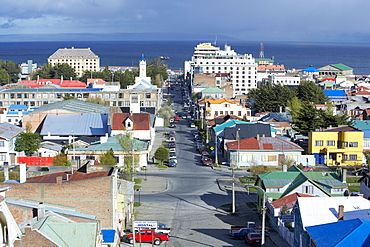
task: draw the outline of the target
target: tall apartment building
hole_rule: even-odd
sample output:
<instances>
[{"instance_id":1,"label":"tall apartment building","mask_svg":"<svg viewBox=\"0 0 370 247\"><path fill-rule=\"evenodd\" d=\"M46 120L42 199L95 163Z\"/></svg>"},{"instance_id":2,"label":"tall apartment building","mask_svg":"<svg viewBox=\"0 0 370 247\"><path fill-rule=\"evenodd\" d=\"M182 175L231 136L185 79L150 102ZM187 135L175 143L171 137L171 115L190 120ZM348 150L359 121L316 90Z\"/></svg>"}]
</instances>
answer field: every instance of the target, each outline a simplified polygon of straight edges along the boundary
<instances>
[{"instance_id":1,"label":"tall apartment building","mask_svg":"<svg viewBox=\"0 0 370 247\"><path fill-rule=\"evenodd\" d=\"M232 50L230 46L225 45L224 50L214 46L210 43L200 43L194 49L194 53L190 61L185 61L185 75L189 74L191 77L196 73L208 73L213 74L222 73L226 73L230 74L230 80L233 86L233 96L247 94L250 89L257 87L257 65L254 58L251 54L239 54Z\"/></svg>"},{"instance_id":2,"label":"tall apartment building","mask_svg":"<svg viewBox=\"0 0 370 247\"><path fill-rule=\"evenodd\" d=\"M100 71L100 58L89 49L91 48L76 48L72 47L71 49L67 48L59 49L53 54L48 58L48 62L53 66L57 64L66 63L75 69L75 71L78 76L82 76L84 71Z\"/></svg>"}]
</instances>

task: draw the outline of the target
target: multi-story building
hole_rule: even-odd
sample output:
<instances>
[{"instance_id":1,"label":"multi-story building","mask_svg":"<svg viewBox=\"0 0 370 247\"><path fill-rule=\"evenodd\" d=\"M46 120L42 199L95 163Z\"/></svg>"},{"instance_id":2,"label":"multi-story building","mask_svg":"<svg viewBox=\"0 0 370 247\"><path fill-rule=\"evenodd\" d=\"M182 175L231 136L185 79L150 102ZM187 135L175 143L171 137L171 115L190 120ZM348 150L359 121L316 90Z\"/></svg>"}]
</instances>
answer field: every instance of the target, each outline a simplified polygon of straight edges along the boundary
<instances>
[{"instance_id":1,"label":"multi-story building","mask_svg":"<svg viewBox=\"0 0 370 247\"><path fill-rule=\"evenodd\" d=\"M78 76L82 76L84 71L100 71L100 58L89 49L91 48L76 48L72 47L71 49L67 48L59 49L48 58L48 62L52 65L66 63L76 70L75 71Z\"/></svg>"},{"instance_id":2,"label":"multi-story building","mask_svg":"<svg viewBox=\"0 0 370 247\"><path fill-rule=\"evenodd\" d=\"M348 126L339 127L320 131L310 131L309 136L308 153L313 154L316 160L316 164L325 164L329 166L337 166L341 165L348 166L361 166L363 162L363 146L364 132L358 130L352 127Z\"/></svg>"},{"instance_id":3,"label":"multi-story building","mask_svg":"<svg viewBox=\"0 0 370 247\"><path fill-rule=\"evenodd\" d=\"M194 54L190 61L185 61L185 75L189 73L192 77L196 73L208 73L213 74L222 73L226 73L230 74L230 80L233 86L233 96L247 94L250 89L257 87L257 65L252 55L253 54L239 54L232 50L230 46L226 45L224 50L220 50L220 48L214 46L210 43L200 43L194 49Z\"/></svg>"},{"instance_id":4,"label":"multi-story building","mask_svg":"<svg viewBox=\"0 0 370 247\"><path fill-rule=\"evenodd\" d=\"M212 119L220 115L234 115L243 119L248 120L251 118L251 109L242 104L239 103L239 101L232 101L225 99L203 99L198 102L197 107L198 105L197 114L198 114L197 118L204 118L208 120Z\"/></svg>"}]
</instances>

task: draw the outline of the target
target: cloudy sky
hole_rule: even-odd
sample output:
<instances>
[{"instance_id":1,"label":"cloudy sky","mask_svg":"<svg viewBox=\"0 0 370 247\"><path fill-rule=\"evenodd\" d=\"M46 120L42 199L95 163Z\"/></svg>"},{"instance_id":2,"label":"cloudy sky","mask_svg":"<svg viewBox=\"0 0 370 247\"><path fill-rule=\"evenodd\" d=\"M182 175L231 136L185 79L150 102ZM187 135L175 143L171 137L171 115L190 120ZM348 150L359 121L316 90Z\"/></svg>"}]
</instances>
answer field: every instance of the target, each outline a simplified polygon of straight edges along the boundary
<instances>
[{"instance_id":1,"label":"cloudy sky","mask_svg":"<svg viewBox=\"0 0 370 247\"><path fill-rule=\"evenodd\" d=\"M344 42L367 42L370 32L369 26L370 0L316 0L304 1L282 0L189 0L185 1L169 0L46 0L31 1L27 0L2 0L0 11L0 35L19 34L33 34L90 33L145 33L149 32L219 35L223 35L246 41L291 41Z\"/></svg>"}]
</instances>

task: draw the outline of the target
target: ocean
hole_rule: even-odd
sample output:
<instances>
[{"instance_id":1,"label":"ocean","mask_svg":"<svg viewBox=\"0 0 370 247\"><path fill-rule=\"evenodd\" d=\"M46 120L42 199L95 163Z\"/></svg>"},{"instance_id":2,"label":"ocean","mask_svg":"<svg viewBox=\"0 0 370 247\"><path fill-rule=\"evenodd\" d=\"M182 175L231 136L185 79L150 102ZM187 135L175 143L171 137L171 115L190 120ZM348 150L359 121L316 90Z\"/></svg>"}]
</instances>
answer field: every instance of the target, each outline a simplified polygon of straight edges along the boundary
<instances>
[{"instance_id":1,"label":"ocean","mask_svg":"<svg viewBox=\"0 0 370 247\"><path fill-rule=\"evenodd\" d=\"M185 60L190 60L194 48L198 43L210 41L116 41L109 42L107 41L78 41L78 42L66 41L61 42L0 42L0 59L14 62L19 64L28 60L32 60L39 65L47 64L47 58L60 48L86 48L90 47L93 52L100 57L102 68L106 65L113 66L137 66L143 53L147 61L157 57L164 56L170 57L170 60L164 60L170 69L175 70L183 69ZM264 52L265 58L269 58L274 57L275 64L284 64L286 69L301 69L311 66L318 68L330 64L342 63L354 69L355 74L360 75L366 75L370 74L370 44L319 43L268 42L264 42ZM238 42L228 42L232 49L241 54L251 54L255 57L259 57L260 49L260 42ZM218 43L217 45L223 49L224 44Z\"/></svg>"}]
</instances>

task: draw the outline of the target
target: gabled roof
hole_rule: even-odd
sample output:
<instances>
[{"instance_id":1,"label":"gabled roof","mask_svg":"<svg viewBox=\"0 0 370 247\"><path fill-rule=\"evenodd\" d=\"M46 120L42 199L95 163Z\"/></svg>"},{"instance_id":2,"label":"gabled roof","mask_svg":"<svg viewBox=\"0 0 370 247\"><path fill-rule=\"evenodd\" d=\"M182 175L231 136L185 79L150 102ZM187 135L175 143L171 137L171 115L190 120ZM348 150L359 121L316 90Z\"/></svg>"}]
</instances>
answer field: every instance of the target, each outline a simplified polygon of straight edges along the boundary
<instances>
[{"instance_id":1,"label":"gabled roof","mask_svg":"<svg viewBox=\"0 0 370 247\"><path fill-rule=\"evenodd\" d=\"M270 150L283 151L281 150L288 151L303 151L303 149L298 145L292 142L276 137L259 137L259 140L255 137L250 137L252 138L243 139L239 141L236 141L230 142L226 144L228 148L228 149L237 150L263 150L265 151Z\"/></svg>"},{"instance_id":2,"label":"gabled roof","mask_svg":"<svg viewBox=\"0 0 370 247\"><path fill-rule=\"evenodd\" d=\"M281 198L270 203L274 208L280 208L286 205L288 209L294 208L293 207L298 197L313 197L313 196L305 194L299 193L294 193L289 195L288 195Z\"/></svg>"},{"instance_id":3,"label":"gabled roof","mask_svg":"<svg viewBox=\"0 0 370 247\"><path fill-rule=\"evenodd\" d=\"M108 131L108 114L48 114L45 119L40 134L41 136L52 135L67 136L71 135L84 136L104 136Z\"/></svg>"},{"instance_id":4,"label":"gabled roof","mask_svg":"<svg viewBox=\"0 0 370 247\"><path fill-rule=\"evenodd\" d=\"M341 221L325 224L307 227L306 229L315 245L315 246L319 247L336 246L340 247L341 246L370 246L370 239L369 235L370 229L370 221L361 219L353 219Z\"/></svg>"},{"instance_id":5,"label":"gabled roof","mask_svg":"<svg viewBox=\"0 0 370 247\"><path fill-rule=\"evenodd\" d=\"M234 125L238 124L251 124L253 123L238 120L232 119L229 120L217 126L213 127L213 129L218 136L226 127L236 126Z\"/></svg>"},{"instance_id":6,"label":"gabled roof","mask_svg":"<svg viewBox=\"0 0 370 247\"><path fill-rule=\"evenodd\" d=\"M114 168L113 168L108 171L103 171L87 173L78 171L74 171L60 172L39 176L28 178L27 179L25 183L56 183L56 178L58 177L62 177L62 181L63 183L74 182L83 180L99 178L106 177L110 176Z\"/></svg>"},{"instance_id":7,"label":"gabled roof","mask_svg":"<svg viewBox=\"0 0 370 247\"><path fill-rule=\"evenodd\" d=\"M60 101L48 104L45 104L41 106L37 109L32 112L33 113L38 113L57 109L64 110L77 113L109 113L110 106L93 103L74 99L72 99L68 100Z\"/></svg>"},{"instance_id":8,"label":"gabled roof","mask_svg":"<svg viewBox=\"0 0 370 247\"><path fill-rule=\"evenodd\" d=\"M77 57L81 59L91 58L95 59L100 58L89 49L91 48L77 48L71 47L73 48L63 48L59 49L48 58L51 59L64 59L77 58Z\"/></svg>"},{"instance_id":9,"label":"gabled roof","mask_svg":"<svg viewBox=\"0 0 370 247\"><path fill-rule=\"evenodd\" d=\"M279 122L292 122L292 116L289 114L285 112L281 113L271 112L261 118L260 121L267 122L269 122L274 119Z\"/></svg>"},{"instance_id":10,"label":"gabled roof","mask_svg":"<svg viewBox=\"0 0 370 247\"><path fill-rule=\"evenodd\" d=\"M353 120L352 123L353 123L353 127L358 129L361 130L370 130L370 121L366 120Z\"/></svg>"},{"instance_id":11,"label":"gabled roof","mask_svg":"<svg viewBox=\"0 0 370 247\"><path fill-rule=\"evenodd\" d=\"M239 139L243 139L259 136L271 137L271 128L270 124L258 123L255 123L251 124L236 124L235 126L229 127L225 127L223 135L224 139L231 140L237 140L237 131L239 134Z\"/></svg>"},{"instance_id":12,"label":"gabled roof","mask_svg":"<svg viewBox=\"0 0 370 247\"><path fill-rule=\"evenodd\" d=\"M331 99L347 99L347 94L346 96L345 90L323 90L323 91L328 98Z\"/></svg>"},{"instance_id":13,"label":"gabled roof","mask_svg":"<svg viewBox=\"0 0 370 247\"><path fill-rule=\"evenodd\" d=\"M6 140L9 140L15 137L21 133L24 132L25 129L22 128L6 122L2 122L4 123L0 123L0 138L2 138Z\"/></svg>"},{"instance_id":14,"label":"gabled roof","mask_svg":"<svg viewBox=\"0 0 370 247\"><path fill-rule=\"evenodd\" d=\"M353 69L343 64L329 64L332 66L338 69L343 71L346 70L351 70Z\"/></svg>"},{"instance_id":15,"label":"gabled roof","mask_svg":"<svg viewBox=\"0 0 370 247\"><path fill-rule=\"evenodd\" d=\"M123 130L125 129L125 125L124 123L128 117L133 123L133 130L149 130L150 128L150 114L148 113L114 113L112 117L112 130Z\"/></svg>"}]
</instances>

